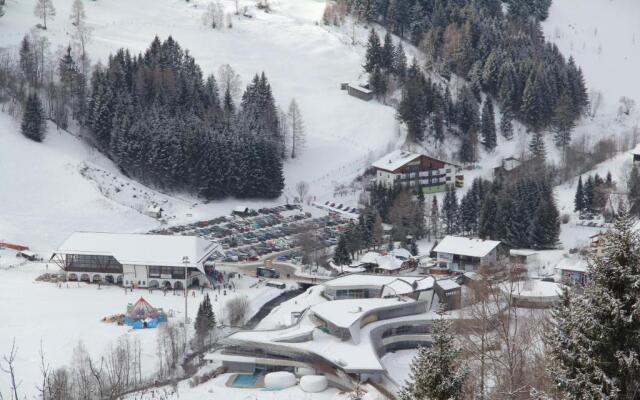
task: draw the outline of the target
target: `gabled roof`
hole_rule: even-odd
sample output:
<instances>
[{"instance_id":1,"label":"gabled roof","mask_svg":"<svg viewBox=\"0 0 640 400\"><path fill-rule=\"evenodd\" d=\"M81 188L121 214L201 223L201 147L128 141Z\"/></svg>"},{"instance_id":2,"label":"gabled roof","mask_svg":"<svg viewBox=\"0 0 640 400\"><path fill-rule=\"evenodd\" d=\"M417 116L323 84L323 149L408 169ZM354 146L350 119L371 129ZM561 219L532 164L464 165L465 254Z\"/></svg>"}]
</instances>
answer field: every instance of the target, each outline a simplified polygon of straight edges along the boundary
<instances>
[{"instance_id":1,"label":"gabled roof","mask_svg":"<svg viewBox=\"0 0 640 400\"><path fill-rule=\"evenodd\" d=\"M373 168L381 169L387 171L393 172L398 169L410 162L420 157L420 154L416 153L407 152L400 150L395 150L373 163Z\"/></svg>"},{"instance_id":2,"label":"gabled roof","mask_svg":"<svg viewBox=\"0 0 640 400\"><path fill-rule=\"evenodd\" d=\"M112 255L120 264L166 266L184 266L183 257L188 256L191 266L201 268L202 263L218 248L217 244L195 236L183 236L161 235L116 233L82 232L74 232L53 254Z\"/></svg>"},{"instance_id":3,"label":"gabled roof","mask_svg":"<svg viewBox=\"0 0 640 400\"><path fill-rule=\"evenodd\" d=\"M434 248L434 252L441 253L455 254L472 257L484 257L496 248L501 242L497 241L477 239L472 239L464 237L452 236L447 236Z\"/></svg>"},{"instance_id":4,"label":"gabled roof","mask_svg":"<svg viewBox=\"0 0 640 400\"><path fill-rule=\"evenodd\" d=\"M422 156L427 157L433 160L449 165L457 166L457 164L450 162L438 159L434 157L424 154L409 152L401 150L396 150L381 158L372 164L373 167L379 169L391 172L394 172L398 169Z\"/></svg>"}]
</instances>

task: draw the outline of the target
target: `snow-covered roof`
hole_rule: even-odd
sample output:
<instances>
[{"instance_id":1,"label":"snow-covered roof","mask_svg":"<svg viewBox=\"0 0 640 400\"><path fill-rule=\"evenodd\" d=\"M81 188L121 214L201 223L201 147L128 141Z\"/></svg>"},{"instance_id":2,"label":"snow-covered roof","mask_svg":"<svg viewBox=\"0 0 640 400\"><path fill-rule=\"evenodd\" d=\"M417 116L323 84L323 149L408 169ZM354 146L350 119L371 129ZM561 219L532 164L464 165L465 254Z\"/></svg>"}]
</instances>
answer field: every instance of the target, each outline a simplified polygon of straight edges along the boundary
<instances>
[{"instance_id":1,"label":"snow-covered roof","mask_svg":"<svg viewBox=\"0 0 640 400\"><path fill-rule=\"evenodd\" d=\"M522 163L519 159L512 157L508 157L502 161L501 165L504 170L509 171L513 170L520 166Z\"/></svg>"},{"instance_id":2,"label":"snow-covered roof","mask_svg":"<svg viewBox=\"0 0 640 400\"><path fill-rule=\"evenodd\" d=\"M19 250L17 254L21 254L27 257L35 257L36 255L33 251L27 250L21 250L20 252Z\"/></svg>"},{"instance_id":3,"label":"snow-covered roof","mask_svg":"<svg viewBox=\"0 0 640 400\"><path fill-rule=\"evenodd\" d=\"M248 207L246 206L236 206L233 211L233 212L238 213L244 213L248 211Z\"/></svg>"},{"instance_id":4,"label":"snow-covered roof","mask_svg":"<svg viewBox=\"0 0 640 400\"><path fill-rule=\"evenodd\" d=\"M200 267L203 261L207 258L218 248L217 244L195 236L183 236L161 235L117 233L87 232L74 232L54 253L59 254L111 255L122 264L164 266L184 266L183 257L188 256L191 265Z\"/></svg>"},{"instance_id":5,"label":"snow-covered roof","mask_svg":"<svg viewBox=\"0 0 640 400\"><path fill-rule=\"evenodd\" d=\"M510 249L510 252L509 250L511 256L520 256L529 257L534 255L537 254L537 251L529 249Z\"/></svg>"},{"instance_id":6,"label":"snow-covered roof","mask_svg":"<svg viewBox=\"0 0 640 400\"><path fill-rule=\"evenodd\" d=\"M318 304L312 307L311 310L316 316L338 327L345 328L349 328L363 316L368 312L380 308L397 305L401 304L410 300L400 300L397 298L371 298L367 299L350 299L330 301Z\"/></svg>"},{"instance_id":7,"label":"snow-covered roof","mask_svg":"<svg viewBox=\"0 0 640 400\"><path fill-rule=\"evenodd\" d=\"M416 278L418 277L400 277L387 284L384 285L382 289L381 297L404 295L419 291L429 290L433 288L434 279L431 277Z\"/></svg>"},{"instance_id":8,"label":"snow-covered roof","mask_svg":"<svg viewBox=\"0 0 640 400\"><path fill-rule=\"evenodd\" d=\"M640 143L638 143L631 152L632 154L636 155L640 155Z\"/></svg>"},{"instance_id":9,"label":"snow-covered roof","mask_svg":"<svg viewBox=\"0 0 640 400\"><path fill-rule=\"evenodd\" d=\"M457 236L447 236L442 239L434 249L435 252L440 253L455 254L472 257L484 257L496 248L501 242L499 241L466 238Z\"/></svg>"},{"instance_id":10,"label":"snow-covered roof","mask_svg":"<svg viewBox=\"0 0 640 400\"><path fill-rule=\"evenodd\" d=\"M436 281L436 284L442 289L446 291L461 288L459 287L461 286L451 279L441 279Z\"/></svg>"},{"instance_id":11,"label":"snow-covered roof","mask_svg":"<svg viewBox=\"0 0 640 400\"><path fill-rule=\"evenodd\" d=\"M363 86L359 83L349 83L349 85L350 87L363 93L369 94L373 92L372 91Z\"/></svg>"},{"instance_id":12,"label":"snow-covered roof","mask_svg":"<svg viewBox=\"0 0 640 400\"><path fill-rule=\"evenodd\" d=\"M379 269L389 270L390 271L399 269L403 266L403 261L397 258L390 254L378 257L375 263Z\"/></svg>"},{"instance_id":13,"label":"snow-covered roof","mask_svg":"<svg viewBox=\"0 0 640 400\"><path fill-rule=\"evenodd\" d=\"M400 277L385 275L363 274L352 274L345 275L323 283L325 287L339 288L352 287L378 287L382 289L385 287L389 287L395 290L395 294L407 294L412 292L431 289L434 281L432 277L416 276L404 276ZM415 291L412 286L415 281L416 283Z\"/></svg>"},{"instance_id":14,"label":"snow-covered roof","mask_svg":"<svg viewBox=\"0 0 640 400\"><path fill-rule=\"evenodd\" d=\"M360 259L360 264L375 264L380 256L380 253L371 251L364 254Z\"/></svg>"},{"instance_id":15,"label":"snow-covered roof","mask_svg":"<svg viewBox=\"0 0 640 400\"><path fill-rule=\"evenodd\" d=\"M395 150L373 163L372 167L388 171L393 172L398 169L410 162L420 157L420 154L408 152L400 150Z\"/></svg>"},{"instance_id":16,"label":"snow-covered roof","mask_svg":"<svg viewBox=\"0 0 640 400\"><path fill-rule=\"evenodd\" d=\"M560 260L558 264L556 265L556 269L561 270L573 271L578 272L586 272L587 270L588 264L586 260L579 258L571 258L567 257Z\"/></svg>"},{"instance_id":17,"label":"snow-covered roof","mask_svg":"<svg viewBox=\"0 0 640 400\"><path fill-rule=\"evenodd\" d=\"M408 259L412 257L412 254L407 250L403 248L397 248L393 250L392 249L391 254L394 256L398 258L401 258Z\"/></svg>"}]
</instances>

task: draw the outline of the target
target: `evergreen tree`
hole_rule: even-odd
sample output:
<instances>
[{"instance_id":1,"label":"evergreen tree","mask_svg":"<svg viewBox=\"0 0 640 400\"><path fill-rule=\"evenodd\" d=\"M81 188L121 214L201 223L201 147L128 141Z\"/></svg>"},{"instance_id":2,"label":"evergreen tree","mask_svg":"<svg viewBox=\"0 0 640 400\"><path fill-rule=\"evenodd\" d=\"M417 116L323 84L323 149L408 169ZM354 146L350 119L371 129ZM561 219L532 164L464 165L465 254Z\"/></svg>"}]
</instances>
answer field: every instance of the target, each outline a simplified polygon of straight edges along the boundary
<instances>
[{"instance_id":1,"label":"evergreen tree","mask_svg":"<svg viewBox=\"0 0 640 400\"><path fill-rule=\"evenodd\" d=\"M366 52L364 68L366 72L371 73L378 67L382 67L381 59L382 49L380 44L380 40L378 35L372 27L369 34Z\"/></svg>"},{"instance_id":2,"label":"evergreen tree","mask_svg":"<svg viewBox=\"0 0 640 400\"><path fill-rule=\"evenodd\" d=\"M488 97L485 101L482 111L481 122L481 127L480 131L482 136L482 143L487 151L493 151L497 145L496 136L495 118L492 100Z\"/></svg>"},{"instance_id":3,"label":"evergreen tree","mask_svg":"<svg viewBox=\"0 0 640 400\"><path fill-rule=\"evenodd\" d=\"M532 155L534 159L538 160L540 162L544 162L546 158L546 148L542 134L540 131L535 131L529 144L529 150Z\"/></svg>"},{"instance_id":4,"label":"evergreen tree","mask_svg":"<svg viewBox=\"0 0 640 400\"><path fill-rule=\"evenodd\" d=\"M574 127L573 116L571 108L572 105L568 95L563 94L560 98L559 102L556 108L553 120L554 141L557 147L562 149L564 153L571 140L571 133Z\"/></svg>"},{"instance_id":5,"label":"evergreen tree","mask_svg":"<svg viewBox=\"0 0 640 400\"><path fill-rule=\"evenodd\" d=\"M427 399L432 400L455 400L463 398L463 386L469 370L462 365L459 359L460 351L456 345L454 336L450 333L451 327L451 322L443 318L442 311L439 318L433 322L433 343L431 347L419 347L417 356L412 360L410 368L410 377L401 392L399 398L405 400Z\"/></svg>"},{"instance_id":6,"label":"evergreen tree","mask_svg":"<svg viewBox=\"0 0 640 400\"><path fill-rule=\"evenodd\" d=\"M401 42L394 48L393 59L393 71L402 81L405 77L407 68L407 61L405 52Z\"/></svg>"},{"instance_id":7,"label":"evergreen tree","mask_svg":"<svg viewBox=\"0 0 640 400\"><path fill-rule=\"evenodd\" d=\"M586 181L583 189L584 197L584 209L589 210L587 211L592 211L594 207L594 190L595 186L593 178L590 174Z\"/></svg>"},{"instance_id":8,"label":"evergreen tree","mask_svg":"<svg viewBox=\"0 0 640 400\"><path fill-rule=\"evenodd\" d=\"M500 123L500 130L501 134L506 140L510 140L513 138L513 134L512 117L510 113L511 112L505 111L502 116Z\"/></svg>"},{"instance_id":9,"label":"evergreen tree","mask_svg":"<svg viewBox=\"0 0 640 400\"><path fill-rule=\"evenodd\" d=\"M580 212L581 211L585 208L584 199L585 198L583 188L582 177L580 176L579 178L577 187L574 200L574 211Z\"/></svg>"},{"instance_id":10,"label":"evergreen tree","mask_svg":"<svg viewBox=\"0 0 640 400\"><path fill-rule=\"evenodd\" d=\"M34 91L33 93L29 94L24 105L24 111L21 126L21 132L26 137L37 142L43 142L46 132L46 122L43 108L40 99Z\"/></svg>"},{"instance_id":11,"label":"evergreen tree","mask_svg":"<svg viewBox=\"0 0 640 400\"><path fill-rule=\"evenodd\" d=\"M385 74L382 71L380 67L376 67L373 72L370 76L369 82L370 88L377 97L384 98L387 92L387 82Z\"/></svg>"},{"instance_id":12,"label":"evergreen tree","mask_svg":"<svg viewBox=\"0 0 640 400\"><path fill-rule=\"evenodd\" d=\"M387 31L384 38L383 44L380 50L380 63L379 67L383 70L387 72L392 72L394 64L394 54L395 48L392 41L391 34Z\"/></svg>"},{"instance_id":13,"label":"evergreen tree","mask_svg":"<svg viewBox=\"0 0 640 400\"><path fill-rule=\"evenodd\" d=\"M547 249L554 248L559 239L560 225L558 212L552 199L544 199L539 202L529 227L529 247L536 249Z\"/></svg>"},{"instance_id":14,"label":"evergreen tree","mask_svg":"<svg viewBox=\"0 0 640 400\"><path fill-rule=\"evenodd\" d=\"M640 319L636 309L640 301L640 241L634 226L635 222L627 213L616 220L613 229L604 235L604 254L593 258L589 264L587 275L590 281L582 294L565 294L554 312L553 325L546 335L546 341L549 348L550 368L549 375L556 384L562 398L571 399L633 399L640 390Z\"/></svg>"},{"instance_id":15,"label":"evergreen tree","mask_svg":"<svg viewBox=\"0 0 640 400\"><path fill-rule=\"evenodd\" d=\"M456 192L454 187L450 186L445 194L442 207L442 218L445 225L447 234L454 234L458 233L459 228L458 211L458 202Z\"/></svg>"},{"instance_id":16,"label":"evergreen tree","mask_svg":"<svg viewBox=\"0 0 640 400\"><path fill-rule=\"evenodd\" d=\"M196 335L196 339L200 348L202 348L206 343L212 332L215 328L216 320L208 294L206 294L204 300L200 303L194 324Z\"/></svg>"},{"instance_id":17,"label":"evergreen tree","mask_svg":"<svg viewBox=\"0 0 640 400\"><path fill-rule=\"evenodd\" d=\"M338 265L351 265L351 258L348 251L347 246L347 241L344 234L340 236L338 243L334 252L334 256L333 258L334 262Z\"/></svg>"}]
</instances>

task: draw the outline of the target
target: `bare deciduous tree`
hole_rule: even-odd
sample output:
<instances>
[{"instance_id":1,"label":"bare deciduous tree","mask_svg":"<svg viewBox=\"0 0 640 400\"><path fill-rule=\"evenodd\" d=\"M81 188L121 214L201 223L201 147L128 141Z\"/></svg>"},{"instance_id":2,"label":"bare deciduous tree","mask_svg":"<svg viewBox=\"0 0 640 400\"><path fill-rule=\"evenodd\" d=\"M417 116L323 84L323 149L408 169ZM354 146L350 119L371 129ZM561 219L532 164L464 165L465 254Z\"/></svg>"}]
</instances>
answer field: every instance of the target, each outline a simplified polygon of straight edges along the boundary
<instances>
[{"instance_id":1,"label":"bare deciduous tree","mask_svg":"<svg viewBox=\"0 0 640 400\"><path fill-rule=\"evenodd\" d=\"M289 106L288 115L290 126L292 140L291 151L291 158L295 158L304 145L305 133L304 129L304 125L300 111L296 101L293 98Z\"/></svg>"},{"instance_id":2,"label":"bare deciduous tree","mask_svg":"<svg viewBox=\"0 0 640 400\"><path fill-rule=\"evenodd\" d=\"M34 10L34 15L38 17L38 18L42 18L43 22L42 29L47 29L47 18L53 18L56 13L52 0L36 0L36 4Z\"/></svg>"},{"instance_id":3,"label":"bare deciduous tree","mask_svg":"<svg viewBox=\"0 0 640 400\"><path fill-rule=\"evenodd\" d=\"M70 19L72 23L76 27L84 23L86 16L84 9L84 5L82 0L74 0L71 7Z\"/></svg>"},{"instance_id":4,"label":"bare deciduous tree","mask_svg":"<svg viewBox=\"0 0 640 400\"><path fill-rule=\"evenodd\" d=\"M10 388L13 394L14 399L19 399L18 393L18 389L21 383L17 381L15 366L15 362L17 354L18 349L15 343L15 338L13 338L12 345L9 354L3 356L2 363L0 363L0 370L8 374L10 381Z\"/></svg>"},{"instance_id":5,"label":"bare deciduous tree","mask_svg":"<svg viewBox=\"0 0 640 400\"><path fill-rule=\"evenodd\" d=\"M230 325L234 326L238 326L244 323L246 317L248 312L249 306L248 298L245 296L239 296L229 300L225 304L225 313L228 319Z\"/></svg>"},{"instance_id":6,"label":"bare deciduous tree","mask_svg":"<svg viewBox=\"0 0 640 400\"><path fill-rule=\"evenodd\" d=\"M219 1L216 1L208 3L207 8L203 16L203 23L206 27L214 29L222 29L224 26L224 9Z\"/></svg>"},{"instance_id":7,"label":"bare deciduous tree","mask_svg":"<svg viewBox=\"0 0 640 400\"><path fill-rule=\"evenodd\" d=\"M309 191L309 184L305 181L301 181L296 184L295 189L298 196L298 201L303 204L305 200L308 195Z\"/></svg>"},{"instance_id":8,"label":"bare deciduous tree","mask_svg":"<svg viewBox=\"0 0 640 400\"><path fill-rule=\"evenodd\" d=\"M228 90L235 103L239 98L241 90L241 79L239 74L228 64L224 64L219 68L218 73L218 81L220 93L224 93Z\"/></svg>"}]
</instances>

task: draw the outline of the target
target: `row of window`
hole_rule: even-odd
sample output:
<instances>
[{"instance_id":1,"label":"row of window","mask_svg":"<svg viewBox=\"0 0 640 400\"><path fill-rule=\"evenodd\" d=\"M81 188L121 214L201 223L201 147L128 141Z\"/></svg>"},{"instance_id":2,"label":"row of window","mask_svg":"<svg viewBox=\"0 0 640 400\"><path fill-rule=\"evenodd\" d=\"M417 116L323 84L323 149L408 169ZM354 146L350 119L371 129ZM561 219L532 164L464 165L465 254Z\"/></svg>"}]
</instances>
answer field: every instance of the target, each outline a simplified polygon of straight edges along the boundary
<instances>
[{"instance_id":1,"label":"row of window","mask_svg":"<svg viewBox=\"0 0 640 400\"><path fill-rule=\"evenodd\" d=\"M173 279L185 279L185 268L181 267L154 266L149 266L149 278L169 278L169 275Z\"/></svg>"}]
</instances>

